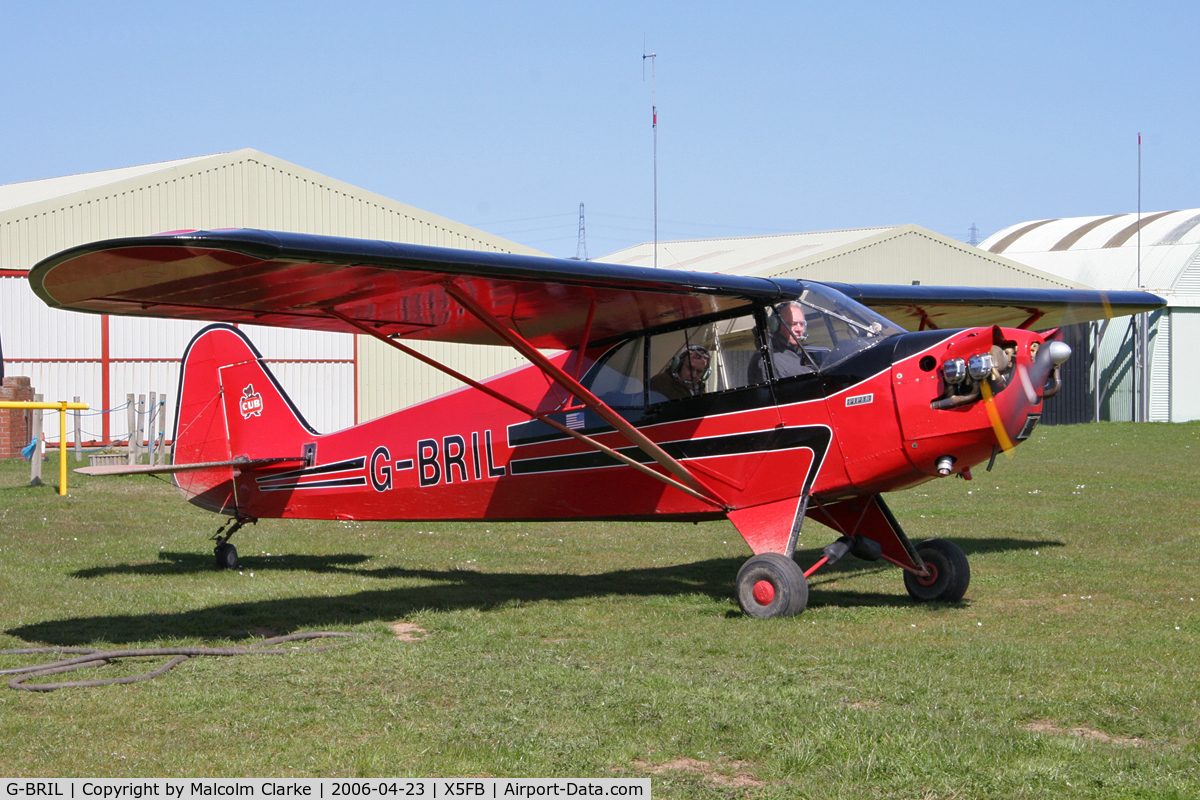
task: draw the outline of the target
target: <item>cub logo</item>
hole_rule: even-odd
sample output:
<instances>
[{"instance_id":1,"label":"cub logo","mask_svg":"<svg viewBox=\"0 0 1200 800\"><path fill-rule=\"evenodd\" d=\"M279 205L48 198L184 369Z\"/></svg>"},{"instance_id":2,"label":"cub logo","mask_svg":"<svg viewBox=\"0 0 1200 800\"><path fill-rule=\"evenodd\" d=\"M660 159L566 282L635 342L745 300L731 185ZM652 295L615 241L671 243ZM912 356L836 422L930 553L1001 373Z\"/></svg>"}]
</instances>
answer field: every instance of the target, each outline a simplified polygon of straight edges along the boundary
<instances>
[{"instance_id":1,"label":"cub logo","mask_svg":"<svg viewBox=\"0 0 1200 800\"><path fill-rule=\"evenodd\" d=\"M243 390L243 394L239 401L239 406L240 412L244 419L249 419L250 416L261 416L263 408L263 401L261 395L254 391L253 385L249 384Z\"/></svg>"}]
</instances>

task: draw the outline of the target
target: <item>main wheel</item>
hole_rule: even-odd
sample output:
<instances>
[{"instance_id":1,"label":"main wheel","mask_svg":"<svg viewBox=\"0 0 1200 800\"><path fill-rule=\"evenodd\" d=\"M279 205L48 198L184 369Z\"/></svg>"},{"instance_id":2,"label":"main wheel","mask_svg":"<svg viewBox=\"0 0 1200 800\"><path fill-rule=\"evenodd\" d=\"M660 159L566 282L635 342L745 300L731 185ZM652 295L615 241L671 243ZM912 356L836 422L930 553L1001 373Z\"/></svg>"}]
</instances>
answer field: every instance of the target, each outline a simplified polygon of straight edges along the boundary
<instances>
[{"instance_id":1,"label":"main wheel","mask_svg":"<svg viewBox=\"0 0 1200 800\"><path fill-rule=\"evenodd\" d=\"M231 544L227 542L223 542L214 548L214 552L216 560L216 565L218 569L237 569L239 565L238 557L236 548Z\"/></svg>"},{"instance_id":2,"label":"main wheel","mask_svg":"<svg viewBox=\"0 0 1200 800\"><path fill-rule=\"evenodd\" d=\"M793 559L778 553L761 553L748 559L739 571L736 582L738 604L746 615L757 618L768 618L798 614L806 607L808 596L807 582L802 570Z\"/></svg>"},{"instance_id":3,"label":"main wheel","mask_svg":"<svg viewBox=\"0 0 1200 800\"><path fill-rule=\"evenodd\" d=\"M925 563L929 573L928 577L922 577L906 571L904 575L905 586L911 597L920 602L958 602L964 595L970 583L970 569L966 555L958 546L944 539L929 539L916 546L917 552Z\"/></svg>"}]
</instances>

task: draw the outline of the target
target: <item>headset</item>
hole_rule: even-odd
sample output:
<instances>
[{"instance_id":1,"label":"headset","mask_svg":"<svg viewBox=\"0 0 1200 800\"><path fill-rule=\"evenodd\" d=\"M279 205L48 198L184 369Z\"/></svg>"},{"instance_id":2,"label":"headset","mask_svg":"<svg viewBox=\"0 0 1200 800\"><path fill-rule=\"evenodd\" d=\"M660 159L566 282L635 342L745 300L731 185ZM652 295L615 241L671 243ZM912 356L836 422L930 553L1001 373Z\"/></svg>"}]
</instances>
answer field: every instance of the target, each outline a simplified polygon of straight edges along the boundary
<instances>
[{"instance_id":1,"label":"headset","mask_svg":"<svg viewBox=\"0 0 1200 800\"><path fill-rule=\"evenodd\" d=\"M712 367L712 361L708 349L701 345L695 344L689 344L680 350L671 360L669 364L669 371L672 376L681 382L686 382L680 377L679 372L685 355L694 352L698 353L709 359L707 367L700 378L700 382L706 382L711 375Z\"/></svg>"},{"instance_id":2,"label":"headset","mask_svg":"<svg viewBox=\"0 0 1200 800\"><path fill-rule=\"evenodd\" d=\"M782 326L781 317L782 310L790 306L795 305L796 301L786 301L772 307L773 314L767 318L767 324L768 332L773 335L779 332ZM804 335L798 339L802 343L808 339L808 335L807 315Z\"/></svg>"}]
</instances>

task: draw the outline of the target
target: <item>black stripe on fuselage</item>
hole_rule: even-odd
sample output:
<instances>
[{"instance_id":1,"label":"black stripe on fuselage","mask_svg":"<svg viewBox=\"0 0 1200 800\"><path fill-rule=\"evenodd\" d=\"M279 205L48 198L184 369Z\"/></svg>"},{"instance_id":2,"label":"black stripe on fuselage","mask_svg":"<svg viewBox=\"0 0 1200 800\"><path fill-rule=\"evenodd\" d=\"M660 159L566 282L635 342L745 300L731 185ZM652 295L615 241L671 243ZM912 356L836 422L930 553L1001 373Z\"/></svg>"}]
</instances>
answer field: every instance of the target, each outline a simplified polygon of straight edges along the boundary
<instances>
[{"instance_id":1,"label":"black stripe on fuselage","mask_svg":"<svg viewBox=\"0 0 1200 800\"><path fill-rule=\"evenodd\" d=\"M290 490L358 486L365 486L367 482L366 477L358 477L319 481L314 481L299 483L265 485L258 487L262 492Z\"/></svg>"},{"instance_id":2,"label":"black stripe on fuselage","mask_svg":"<svg viewBox=\"0 0 1200 800\"><path fill-rule=\"evenodd\" d=\"M673 457L680 460L705 458L809 447L814 453L816 462L820 463L829 445L832 433L828 427L822 425L773 429L744 433L660 443L660 447ZM623 464L599 450L586 452L509 461L511 475L523 475L602 468ZM653 459L636 446L616 449L622 454L642 463L650 463Z\"/></svg>"},{"instance_id":3,"label":"black stripe on fuselage","mask_svg":"<svg viewBox=\"0 0 1200 800\"><path fill-rule=\"evenodd\" d=\"M365 463L365 457L359 457L314 467L289 471L256 478L257 483L262 484L284 480L292 480L311 476L364 469Z\"/></svg>"}]
</instances>

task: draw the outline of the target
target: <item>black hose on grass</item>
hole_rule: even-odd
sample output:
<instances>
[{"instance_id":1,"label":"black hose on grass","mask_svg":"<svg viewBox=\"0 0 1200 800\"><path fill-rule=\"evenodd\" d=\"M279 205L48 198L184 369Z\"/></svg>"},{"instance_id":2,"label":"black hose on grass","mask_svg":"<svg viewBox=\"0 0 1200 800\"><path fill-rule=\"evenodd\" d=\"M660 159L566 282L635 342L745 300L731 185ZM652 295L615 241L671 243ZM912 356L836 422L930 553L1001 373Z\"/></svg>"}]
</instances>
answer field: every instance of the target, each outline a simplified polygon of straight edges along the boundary
<instances>
[{"instance_id":1,"label":"black hose on grass","mask_svg":"<svg viewBox=\"0 0 1200 800\"><path fill-rule=\"evenodd\" d=\"M316 652L325 651L350 643L342 642L328 645L281 649L261 649L269 646L289 642L328 638L358 638L367 634L320 631L269 638L246 647L208 648L203 647L181 648L157 648L105 651L79 647L48 647L1 650L0 655L19 655L49 653L80 653L79 657L23 668L0 670L0 675L19 675L7 683L11 689L30 691L51 691L63 688L100 686L114 684L127 684L159 676L191 657L198 656L273 655L286 655L298 652ZM26 685L25 681L38 677L103 665L120 658L156 657L154 656L174 656L168 662L153 670L136 676L98 680Z\"/></svg>"}]
</instances>

